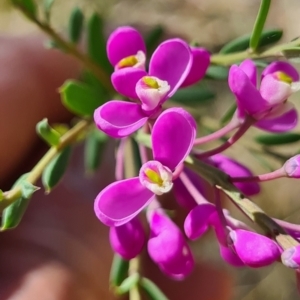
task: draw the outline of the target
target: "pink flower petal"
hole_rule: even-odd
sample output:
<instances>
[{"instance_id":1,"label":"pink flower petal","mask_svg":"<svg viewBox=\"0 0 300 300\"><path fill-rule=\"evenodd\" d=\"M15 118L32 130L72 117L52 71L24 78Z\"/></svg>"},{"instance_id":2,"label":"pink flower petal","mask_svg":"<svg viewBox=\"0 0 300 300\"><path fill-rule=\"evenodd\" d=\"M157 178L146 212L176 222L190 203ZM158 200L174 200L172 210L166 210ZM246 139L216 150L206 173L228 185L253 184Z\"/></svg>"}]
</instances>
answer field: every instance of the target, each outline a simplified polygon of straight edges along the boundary
<instances>
[{"instance_id":1,"label":"pink flower petal","mask_svg":"<svg viewBox=\"0 0 300 300\"><path fill-rule=\"evenodd\" d=\"M196 123L192 116L187 112L181 108L171 108L163 112L158 118L153 126L152 135L152 146L154 159L160 162L171 170L174 171L177 165L184 161L184 160L189 153L193 145L196 134Z\"/></svg>"},{"instance_id":2,"label":"pink flower petal","mask_svg":"<svg viewBox=\"0 0 300 300\"><path fill-rule=\"evenodd\" d=\"M253 84L247 75L239 66L233 65L229 71L228 83L231 90L236 96L239 109L246 111L249 115L253 115L266 109L267 105L266 101L262 98L259 92Z\"/></svg>"},{"instance_id":3,"label":"pink flower petal","mask_svg":"<svg viewBox=\"0 0 300 300\"><path fill-rule=\"evenodd\" d=\"M232 159L222 154L218 154L211 157L210 158L212 161L214 166L218 168L223 171L229 175L233 177L244 177L253 176L253 173L247 168L243 165ZM260 187L258 183L254 182L242 182L238 183L234 183L234 184L238 189L242 191L242 193L248 196L257 195L260 191Z\"/></svg>"},{"instance_id":4,"label":"pink flower petal","mask_svg":"<svg viewBox=\"0 0 300 300\"><path fill-rule=\"evenodd\" d=\"M279 71L282 72L283 72L289 76L294 80L292 81L299 81L299 75L297 69L293 67L290 63L283 61L277 61L270 64L270 65L265 68L262 74L262 77L263 79L266 75L274 73Z\"/></svg>"},{"instance_id":5,"label":"pink flower petal","mask_svg":"<svg viewBox=\"0 0 300 300\"><path fill-rule=\"evenodd\" d=\"M107 52L108 58L112 65L114 66L122 59L132 55L136 55L138 51L142 51L146 54L146 47L143 38L139 32L135 29L131 27L127 26L123 26L118 28L111 33L107 42Z\"/></svg>"},{"instance_id":6,"label":"pink flower petal","mask_svg":"<svg viewBox=\"0 0 300 300\"><path fill-rule=\"evenodd\" d=\"M209 66L210 62L210 53L204 48L191 47L191 51L193 59L192 67L191 68L189 73L184 81L181 86L182 87L186 87L194 84L203 78Z\"/></svg>"},{"instance_id":7,"label":"pink flower petal","mask_svg":"<svg viewBox=\"0 0 300 300\"><path fill-rule=\"evenodd\" d=\"M194 240L201 237L208 229L210 224L209 223L209 219L211 216L216 210L215 206L213 204L207 203L208 204L203 204L199 205L191 210L189 214L187 216L184 223L184 230L188 238Z\"/></svg>"},{"instance_id":8,"label":"pink flower petal","mask_svg":"<svg viewBox=\"0 0 300 300\"><path fill-rule=\"evenodd\" d=\"M119 226L124 224L133 219L143 208L147 206L149 202L154 198L154 194L146 188L140 184L140 181L138 177L128 179L124 180L115 182L111 184L101 191L95 199L94 208L96 215L99 219L103 223L108 226Z\"/></svg>"},{"instance_id":9,"label":"pink flower petal","mask_svg":"<svg viewBox=\"0 0 300 300\"><path fill-rule=\"evenodd\" d=\"M268 75L263 78L263 79L260 86L260 91L261 95L267 102L269 106L277 105L283 103L292 93L291 85L287 83L277 79L272 75Z\"/></svg>"},{"instance_id":10,"label":"pink flower petal","mask_svg":"<svg viewBox=\"0 0 300 300\"><path fill-rule=\"evenodd\" d=\"M192 65L192 57L190 49L187 43L180 39L170 39L160 44L153 54L150 61L149 66L149 75L154 76L162 80L167 81L171 88L168 94L168 97L171 97L182 84L189 73Z\"/></svg>"},{"instance_id":11,"label":"pink flower petal","mask_svg":"<svg viewBox=\"0 0 300 300\"><path fill-rule=\"evenodd\" d=\"M123 225L122 226L112 227L110 229L109 235L110 243L114 252L118 253L123 259L129 260L135 257L140 254L145 243L146 239L146 235L143 227L141 221L137 218L135 218Z\"/></svg>"},{"instance_id":12,"label":"pink flower petal","mask_svg":"<svg viewBox=\"0 0 300 300\"><path fill-rule=\"evenodd\" d=\"M151 236L148 242L148 252L153 261L158 264L161 270L169 276L175 279L179 280L183 279L190 274L194 266L194 260L189 247L185 240L183 235L177 226L166 216L162 213L156 211L152 213L149 222L151 232Z\"/></svg>"},{"instance_id":13,"label":"pink flower petal","mask_svg":"<svg viewBox=\"0 0 300 300\"><path fill-rule=\"evenodd\" d=\"M259 120L259 121L255 123L255 126L266 131L273 132L278 132L276 133L285 132L291 130L296 127L296 126L298 122L298 114L296 109L291 109L291 110L284 114L279 117L272 119L267 119Z\"/></svg>"},{"instance_id":14,"label":"pink flower petal","mask_svg":"<svg viewBox=\"0 0 300 300\"><path fill-rule=\"evenodd\" d=\"M248 77L252 83L256 88L257 84L257 70L256 66L252 60L250 59L246 59L239 65L240 69L242 69L244 72Z\"/></svg>"},{"instance_id":15,"label":"pink flower petal","mask_svg":"<svg viewBox=\"0 0 300 300\"><path fill-rule=\"evenodd\" d=\"M137 130L145 124L148 118L141 109L141 107L139 104L115 100L113 100L106 103L95 110L94 115L94 120L98 128L107 134L115 138L125 137L129 135Z\"/></svg>"},{"instance_id":16,"label":"pink flower petal","mask_svg":"<svg viewBox=\"0 0 300 300\"><path fill-rule=\"evenodd\" d=\"M136 93L136 85L139 80L144 76L147 75L146 71L136 68L132 67L128 67L128 68L119 69L112 74L111 79L113 85L116 91L121 94L127 97L134 99L138 99L138 97Z\"/></svg>"}]
</instances>

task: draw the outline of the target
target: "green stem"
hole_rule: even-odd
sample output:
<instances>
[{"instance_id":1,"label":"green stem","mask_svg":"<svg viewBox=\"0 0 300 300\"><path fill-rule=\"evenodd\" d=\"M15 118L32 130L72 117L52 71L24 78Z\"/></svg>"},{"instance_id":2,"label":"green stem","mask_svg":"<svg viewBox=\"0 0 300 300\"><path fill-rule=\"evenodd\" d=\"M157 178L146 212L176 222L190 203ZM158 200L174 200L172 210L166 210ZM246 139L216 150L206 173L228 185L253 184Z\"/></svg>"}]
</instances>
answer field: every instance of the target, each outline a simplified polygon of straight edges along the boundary
<instances>
[{"instance_id":1,"label":"green stem","mask_svg":"<svg viewBox=\"0 0 300 300\"><path fill-rule=\"evenodd\" d=\"M52 29L48 23L39 20L30 14L22 7L16 5L24 14L44 32L49 36L64 50L68 53L73 56L77 59L86 67L93 72L93 73L101 82L107 89L109 91L115 93L115 91L111 83L110 77L100 66L96 64L86 55L80 52L75 45L66 41L57 33Z\"/></svg>"},{"instance_id":2,"label":"green stem","mask_svg":"<svg viewBox=\"0 0 300 300\"><path fill-rule=\"evenodd\" d=\"M77 125L70 129L67 133L62 136L58 145L51 147L45 155L41 159L31 171L28 176L26 180L30 183L34 185L40 177L47 166L58 153L67 146L71 144L75 141L79 134L83 132L90 125L90 121L82 120ZM20 186L17 186L11 190L4 193L2 198L0 202L0 210L2 210L8 206L21 197L21 190Z\"/></svg>"},{"instance_id":3,"label":"green stem","mask_svg":"<svg viewBox=\"0 0 300 300\"><path fill-rule=\"evenodd\" d=\"M228 66L232 65L232 64L243 60L247 58L257 59L268 58L281 57L283 56L282 52L283 50L295 47L300 46L300 38L288 43L275 46L271 48L260 53L253 53L248 50L234 53L224 54L216 54L211 56L211 63L219 65Z\"/></svg>"},{"instance_id":4,"label":"green stem","mask_svg":"<svg viewBox=\"0 0 300 300\"><path fill-rule=\"evenodd\" d=\"M130 260L129 267L129 276L131 275L139 272L139 267L140 261L139 257L137 257L135 258ZM129 300L141 300L141 296L138 285L136 283L129 291Z\"/></svg>"},{"instance_id":5,"label":"green stem","mask_svg":"<svg viewBox=\"0 0 300 300\"><path fill-rule=\"evenodd\" d=\"M260 6L259 10L253 29L249 44L251 51L255 52L259 44L260 37L263 30L264 25L269 11L271 0L262 0Z\"/></svg>"}]
</instances>

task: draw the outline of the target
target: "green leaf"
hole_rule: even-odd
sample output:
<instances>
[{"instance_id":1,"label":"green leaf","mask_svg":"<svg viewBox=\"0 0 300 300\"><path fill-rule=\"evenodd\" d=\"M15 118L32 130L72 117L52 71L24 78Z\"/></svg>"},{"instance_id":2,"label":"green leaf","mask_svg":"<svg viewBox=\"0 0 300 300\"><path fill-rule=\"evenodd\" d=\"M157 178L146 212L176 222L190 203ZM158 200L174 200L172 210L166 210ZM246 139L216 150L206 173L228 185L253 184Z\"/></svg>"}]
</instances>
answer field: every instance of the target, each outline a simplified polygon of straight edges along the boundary
<instances>
[{"instance_id":1,"label":"green leaf","mask_svg":"<svg viewBox=\"0 0 300 300\"><path fill-rule=\"evenodd\" d=\"M282 51L284 56L292 62L296 63L300 63L300 47L294 47L286 49L285 49Z\"/></svg>"},{"instance_id":2,"label":"green leaf","mask_svg":"<svg viewBox=\"0 0 300 300\"><path fill-rule=\"evenodd\" d=\"M127 260L125 260L117 254L114 254L114 256L110 273L110 284L112 287L116 287L120 285L127 277L128 275L129 265L129 261Z\"/></svg>"},{"instance_id":3,"label":"green leaf","mask_svg":"<svg viewBox=\"0 0 300 300\"><path fill-rule=\"evenodd\" d=\"M17 227L21 220L27 208L31 195L38 189L31 184L25 181L29 173L26 173L21 176L14 184L12 188L14 188L17 186L21 185L22 194L23 195L5 209L4 210L2 216L2 226L1 230L5 230L10 229Z\"/></svg>"},{"instance_id":4,"label":"green leaf","mask_svg":"<svg viewBox=\"0 0 300 300\"><path fill-rule=\"evenodd\" d=\"M227 124L232 118L235 112L237 107L236 104L237 103L233 103L230 107L225 113L224 115L221 119L221 121L220 121L222 125Z\"/></svg>"},{"instance_id":5,"label":"green leaf","mask_svg":"<svg viewBox=\"0 0 300 300\"><path fill-rule=\"evenodd\" d=\"M135 286L136 286L140 278L140 275L138 273L134 273L125 279L116 290L119 295L121 295L127 293Z\"/></svg>"},{"instance_id":6,"label":"green leaf","mask_svg":"<svg viewBox=\"0 0 300 300\"><path fill-rule=\"evenodd\" d=\"M93 115L95 109L104 103L104 99L100 97L96 92L87 85L73 80L67 80L60 89L63 104L67 108L72 112L79 115L84 116L89 116Z\"/></svg>"},{"instance_id":7,"label":"green leaf","mask_svg":"<svg viewBox=\"0 0 300 300\"><path fill-rule=\"evenodd\" d=\"M37 123L36 127L36 131L39 136L51 146L55 146L59 144L60 140L60 135L57 131L50 127L50 126L48 123L48 118L47 120L46 118L41 121Z\"/></svg>"},{"instance_id":8,"label":"green leaf","mask_svg":"<svg viewBox=\"0 0 300 300\"><path fill-rule=\"evenodd\" d=\"M72 11L69 20L69 27L68 25L69 33L69 39L70 39L72 43L76 44L79 40L81 36L83 27L84 17L84 16L81 10L77 7L75 7Z\"/></svg>"},{"instance_id":9,"label":"green leaf","mask_svg":"<svg viewBox=\"0 0 300 300\"><path fill-rule=\"evenodd\" d=\"M249 43L250 49L251 49L255 51L259 45L260 41L260 39L264 26L265 22L267 18L271 2L271 0L261 0L259 11L253 28Z\"/></svg>"},{"instance_id":10,"label":"green leaf","mask_svg":"<svg viewBox=\"0 0 300 300\"><path fill-rule=\"evenodd\" d=\"M51 9L53 5L55 0L44 0L43 3L43 8L45 16L46 21L49 23L50 17Z\"/></svg>"},{"instance_id":11,"label":"green leaf","mask_svg":"<svg viewBox=\"0 0 300 300\"><path fill-rule=\"evenodd\" d=\"M113 68L108 60L106 52L106 39L104 33L104 23L102 18L98 14L94 13L88 20L87 29L87 35L88 53L92 60L98 64L109 74L113 73Z\"/></svg>"},{"instance_id":12,"label":"green leaf","mask_svg":"<svg viewBox=\"0 0 300 300\"><path fill-rule=\"evenodd\" d=\"M86 170L90 173L95 172L98 168L100 164L104 148L108 139L107 135L101 131L96 129L95 129L88 135L85 144L84 156L85 166Z\"/></svg>"},{"instance_id":13,"label":"green leaf","mask_svg":"<svg viewBox=\"0 0 300 300\"><path fill-rule=\"evenodd\" d=\"M226 80L228 77L228 68L223 66L211 65L208 69L206 73L205 77L209 79L222 80Z\"/></svg>"},{"instance_id":14,"label":"green leaf","mask_svg":"<svg viewBox=\"0 0 300 300\"><path fill-rule=\"evenodd\" d=\"M62 178L67 168L71 153L71 148L72 147L68 146L55 156L55 157L48 165L45 169L42 175L42 182L45 188L47 194L48 193L59 183L59 182Z\"/></svg>"},{"instance_id":15,"label":"green leaf","mask_svg":"<svg viewBox=\"0 0 300 300\"><path fill-rule=\"evenodd\" d=\"M23 11L30 17L34 18L36 16L37 12L37 7L36 3L32 0L12 0L13 4L20 8Z\"/></svg>"},{"instance_id":16,"label":"green leaf","mask_svg":"<svg viewBox=\"0 0 300 300\"><path fill-rule=\"evenodd\" d=\"M144 277L140 279L139 284L142 289L147 295L151 300L167 300L170 299L166 297L163 293L157 286L156 284L155 284L150 280Z\"/></svg>"},{"instance_id":17,"label":"green leaf","mask_svg":"<svg viewBox=\"0 0 300 300\"><path fill-rule=\"evenodd\" d=\"M0 201L3 200L4 196L4 194L2 190L0 190Z\"/></svg>"},{"instance_id":18,"label":"green leaf","mask_svg":"<svg viewBox=\"0 0 300 300\"><path fill-rule=\"evenodd\" d=\"M103 98L103 102L105 102L109 97L109 96L106 89L98 78L91 72L87 70L86 70L82 72L81 76L81 80L89 86L90 86L91 90L92 88L98 96Z\"/></svg>"},{"instance_id":19,"label":"green leaf","mask_svg":"<svg viewBox=\"0 0 300 300\"><path fill-rule=\"evenodd\" d=\"M189 106L193 106L205 103L209 100L214 99L215 95L212 91L207 88L203 86L194 86L192 87L186 88L178 90L172 97L172 100L185 105Z\"/></svg>"},{"instance_id":20,"label":"green leaf","mask_svg":"<svg viewBox=\"0 0 300 300\"><path fill-rule=\"evenodd\" d=\"M300 134L294 133L283 133L281 134L268 134L260 135L255 137L256 142L260 143L261 144L270 146L275 145L280 145L292 143L296 142L300 140Z\"/></svg>"},{"instance_id":21,"label":"green leaf","mask_svg":"<svg viewBox=\"0 0 300 300\"><path fill-rule=\"evenodd\" d=\"M146 37L145 40L147 51L149 53L153 52L158 45L162 38L164 34L165 33L163 28L161 25L157 25L152 29Z\"/></svg>"},{"instance_id":22,"label":"green leaf","mask_svg":"<svg viewBox=\"0 0 300 300\"><path fill-rule=\"evenodd\" d=\"M232 53L236 52L243 51L249 48L249 45L251 36L252 35L248 34L247 35L241 36L231 41L224 46L223 47L219 52L219 53L224 54ZM258 47L263 47L274 43L278 41L279 41L283 34L283 31L280 29L272 29L268 30L262 31L259 41Z\"/></svg>"},{"instance_id":23,"label":"green leaf","mask_svg":"<svg viewBox=\"0 0 300 300\"><path fill-rule=\"evenodd\" d=\"M39 187L33 185L25 180L20 183L21 189L22 194L24 198L29 199L32 195L32 194L38 190L39 190Z\"/></svg>"}]
</instances>

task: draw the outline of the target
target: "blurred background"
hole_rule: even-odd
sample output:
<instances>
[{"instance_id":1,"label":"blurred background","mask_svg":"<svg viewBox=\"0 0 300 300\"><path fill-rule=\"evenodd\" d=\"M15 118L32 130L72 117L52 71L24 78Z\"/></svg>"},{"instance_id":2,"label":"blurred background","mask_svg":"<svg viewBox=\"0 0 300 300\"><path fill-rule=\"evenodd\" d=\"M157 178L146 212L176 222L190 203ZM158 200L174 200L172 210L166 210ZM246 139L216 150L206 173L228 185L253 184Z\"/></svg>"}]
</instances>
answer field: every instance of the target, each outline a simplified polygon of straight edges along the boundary
<instances>
[{"instance_id":1,"label":"blurred background","mask_svg":"<svg viewBox=\"0 0 300 300\"><path fill-rule=\"evenodd\" d=\"M124 0L120 1L114 0L56 0L53 6L51 22L57 30L62 32L66 29L69 15L72 8L77 5L88 15L95 10L105 18L107 34L119 25L133 25L147 33L153 26L160 25L165 29L166 35L179 36L190 42L194 41L214 52L221 48L225 43L241 35L251 33L260 2L256 0L232 0L228 1L216 0L205 1L199 0ZM299 299L296 289L294 271L284 267L279 263L270 267L261 269L235 269L228 266L219 258L218 248L214 238L209 234L204 238L192 245L196 258L228 269L236 281L235 295L233 299L242 300L258 300L273 299L288 300ZM261 194L253 198L256 203L271 216L300 224L300 186L299 181L282 179L277 181L263 184ZM271 3L271 7L265 28L280 28L285 31L281 42L286 42L300 36L300 2L296 0L275 0ZM228 89L226 80L222 81L207 81L203 82L217 93L217 97L206 106L199 106L198 111L203 120L213 128L218 128L218 120L234 100ZM38 31L35 25L31 24L17 11L11 7L8 0L0 0L0 34L23 35ZM226 153L247 165L256 174L269 171L254 154L250 149L257 147L253 141L253 137L257 134L259 130L252 130L240 142ZM300 142L292 146L273 147L272 150L289 155L293 155L300 150ZM263 156L274 168L281 166L281 162L273 157ZM299 93L291 99L300 108ZM234 215L245 220L241 214L231 207ZM215 283L212 277L211 284Z\"/></svg>"}]
</instances>

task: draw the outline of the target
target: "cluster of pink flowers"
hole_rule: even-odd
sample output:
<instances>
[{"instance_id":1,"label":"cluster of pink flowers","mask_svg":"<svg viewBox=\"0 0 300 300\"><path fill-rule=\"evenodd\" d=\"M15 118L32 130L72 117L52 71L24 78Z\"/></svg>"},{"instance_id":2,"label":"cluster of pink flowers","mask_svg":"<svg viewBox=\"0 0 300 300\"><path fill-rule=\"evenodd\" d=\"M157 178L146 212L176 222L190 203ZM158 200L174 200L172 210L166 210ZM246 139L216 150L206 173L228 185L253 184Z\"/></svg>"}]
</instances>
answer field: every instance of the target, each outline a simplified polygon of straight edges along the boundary
<instances>
[{"instance_id":1,"label":"cluster of pink flowers","mask_svg":"<svg viewBox=\"0 0 300 300\"><path fill-rule=\"evenodd\" d=\"M110 35L107 45L107 55L114 68L111 78L113 86L118 93L126 97L129 101L111 100L97 109L94 114L95 123L100 130L115 138L125 138L143 127L151 132L152 157L143 163L138 176L113 182L100 192L96 198L94 207L96 215L102 223L110 227L110 240L113 250L127 260L134 258L141 252L146 242L149 255L164 273L175 279L183 279L193 270L194 260L185 236L192 240L198 239L210 228L214 229L220 248L220 254L225 261L234 266L262 267L279 260L281 253L284 264L293 268L298 267L300 262L300 247L284 250L273 239L257 233L240 221L231 217L228 211L222 208L217 200L213 203L208 201L203 182L199 176L183 165L189 154L225 172L240 191L247 196L258 194L261 189L256 181L262 181L264 177L253 176L249 169L232 159L220 153L231 145L252 125L271 132L284 132L292 129L296 126L298 118L296 109L287 100L289 96L300 88L298 72L288 62L274 62L263 70L259 87L257 83L257 71L254 62L249 59L231 67L229 73L229 87L236 98L237 108L232 120L237 130L233 139L223 146L208 152L199 152L194 146L221 136L213 134L204 138L196 138L197 132L196 123L191 114L181 108L172 108L163 110L163 104L175 94L177 90L194 84L203 78L210 63L210 53L203 48L191 47L182 39L169 39L159 45L149 60L148 70L145 42L139 32L132 27L120 27ZM188 211L184 224L185 235L161 207L158 196L172 191L180 207ZM295 157L288 161L280 170L269 176L265 176L266 180L283 176L299 178L299 158ZM145 210L150 231L150 236L146 233L139 214ZM286 227L296 236L299 231ZM223 136L228 132L222 131Z\"/></svg>"}]
</instances>

